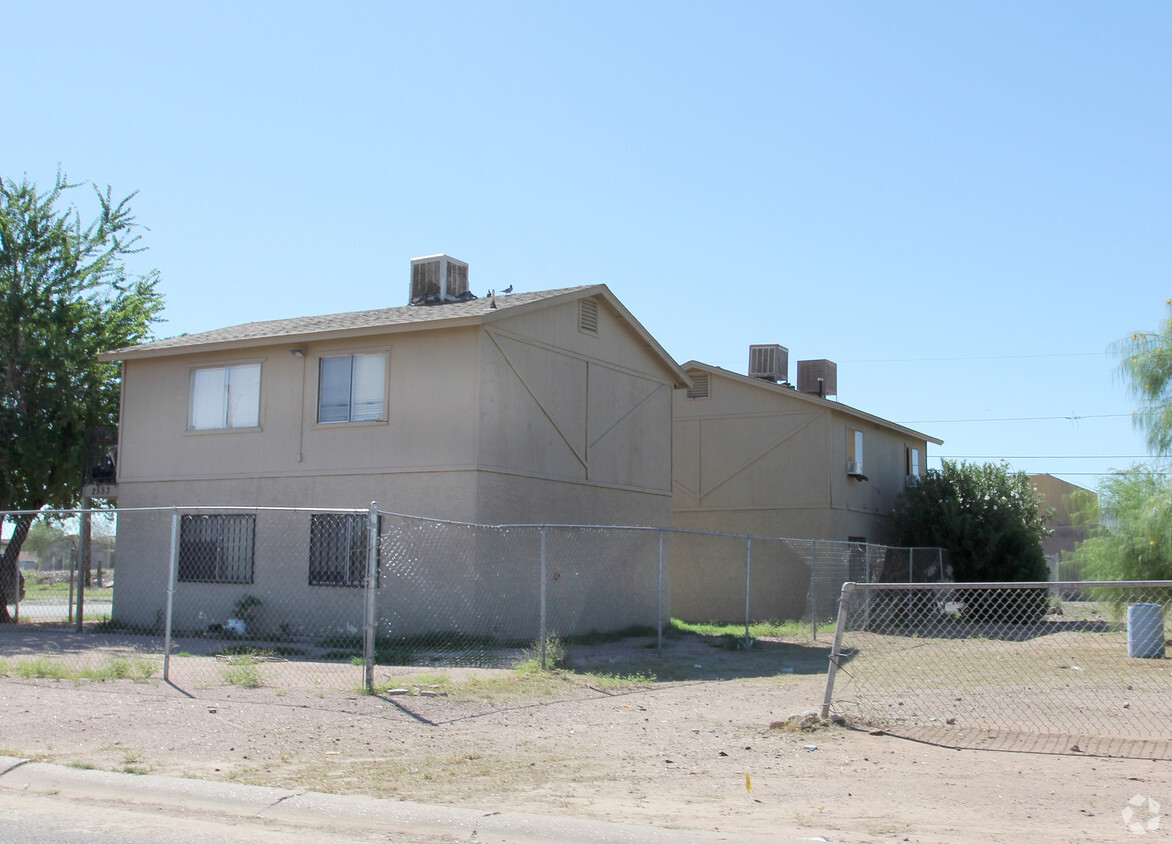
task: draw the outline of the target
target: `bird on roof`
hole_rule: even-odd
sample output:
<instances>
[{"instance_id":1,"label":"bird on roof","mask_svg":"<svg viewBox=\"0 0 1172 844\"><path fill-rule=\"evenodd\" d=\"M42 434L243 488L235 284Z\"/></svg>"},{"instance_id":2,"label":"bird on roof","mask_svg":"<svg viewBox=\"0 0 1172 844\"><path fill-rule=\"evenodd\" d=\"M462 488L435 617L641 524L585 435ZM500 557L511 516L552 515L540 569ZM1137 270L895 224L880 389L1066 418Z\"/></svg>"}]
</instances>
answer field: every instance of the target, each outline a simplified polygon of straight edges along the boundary
<instances>
[{"instance_id":1,"label":"bird on roof","mask_svg":"<svg viewBox=\"0 0 1172 844\"><path fill-rule=\"evenodd\" d=\"M503 290L503 294L508 294L512 292L513 290L513 286L511 283L508 287Z\"/></svg>"}]
</instances>

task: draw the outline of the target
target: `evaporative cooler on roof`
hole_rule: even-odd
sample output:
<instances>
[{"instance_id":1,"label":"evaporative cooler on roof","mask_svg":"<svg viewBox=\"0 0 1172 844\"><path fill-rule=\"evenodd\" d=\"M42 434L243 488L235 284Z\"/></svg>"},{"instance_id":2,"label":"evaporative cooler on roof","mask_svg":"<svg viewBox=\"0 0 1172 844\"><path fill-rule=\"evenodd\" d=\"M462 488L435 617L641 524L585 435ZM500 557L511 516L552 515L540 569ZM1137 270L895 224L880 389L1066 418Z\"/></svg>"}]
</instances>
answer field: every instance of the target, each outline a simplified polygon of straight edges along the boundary
<instances>
[{"instance_id":1,"label":"evaporative cooler on roof","mask_svg":"<svg viewBox=\"0 0 1172 844\"><path fill-rule=\"evenodd\" d=\"M832 361L820 359L814 360L799 361L797 365L797 388L799 392L808 393L825 397L837 395L836 373L837 369L836 364Z\"/></svg>"},{"instance_id":2,"label":"evaporative cooler on roof","mask_svg":"<svg viewBox=\"0 0 1172 844\"><path fill-rule=\"evenodd\" d=\"M468 264L443 254L411 259L411 277L409 303L413 305L436 304L461 301L474 297L469 293L468 282Z\"/></svg>"},{"instance_id":3,"label":"evaporative cooler on roof","mask_svg":"<svg viewBox=\"0 0 1172 844\"><path fill-rule=\"evenodd\" d=\"M749 376L775 382L788 380L788 348L776 344L750 345Z\"/></svg>"}]
</instances>

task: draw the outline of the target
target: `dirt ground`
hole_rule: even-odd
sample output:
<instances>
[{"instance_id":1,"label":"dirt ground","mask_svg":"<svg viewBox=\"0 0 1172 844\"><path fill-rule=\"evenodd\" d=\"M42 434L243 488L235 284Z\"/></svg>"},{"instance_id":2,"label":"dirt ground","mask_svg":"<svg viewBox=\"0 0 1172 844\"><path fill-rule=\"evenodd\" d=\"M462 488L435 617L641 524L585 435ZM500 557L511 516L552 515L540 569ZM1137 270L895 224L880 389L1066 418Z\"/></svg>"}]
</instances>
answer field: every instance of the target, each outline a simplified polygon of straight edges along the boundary
<instances>
[{"instance_id":1,"label":"dirt ground","mask_svg":"<svg viewBox=\"0 0 1172 844\"><path fill-rule=\"evenodd\" d=\"M727 651L695 637L670 643L666 661L612 648L573 653L578 663L623 672L658 671L659 680L639 688L568 684L565 693L496 701L417 695L375 695L270 682L254 690L226 684L177 687L157 682L0 679L0 753L75 765L465 806L593 818L673 828L786 835L842 842L1126 841L1170 835L1172 820L1163 818L1158 804L1172 805L1172 762L1071 752L1064 737L1018 744L1002 735L996 746L1035 751L958 749L836 725L805 732L771 726L818 706L825 681L825 647L786 645L767 651ZM438 670L379 668L379 678L427 683ZM502 671L443 670L455 683L470 675L490 680Z\"/></svg>"}]
</instances>

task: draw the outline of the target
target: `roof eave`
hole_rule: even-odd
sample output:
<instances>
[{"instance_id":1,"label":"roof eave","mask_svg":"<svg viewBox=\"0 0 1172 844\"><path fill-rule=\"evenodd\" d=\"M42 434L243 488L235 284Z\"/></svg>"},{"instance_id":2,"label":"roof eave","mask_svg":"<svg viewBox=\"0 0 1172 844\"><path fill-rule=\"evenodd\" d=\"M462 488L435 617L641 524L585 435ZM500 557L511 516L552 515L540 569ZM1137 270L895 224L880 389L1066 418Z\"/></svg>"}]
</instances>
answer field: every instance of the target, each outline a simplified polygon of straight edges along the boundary
<instances>
[{"instance_id":1,"label":"roof eave","mask_svg":"<svg viewBox=\"0 0 1172 844\"><path fill-rule=\"evenodd\" d=\"M99 353L98 361L118 361L197 354L297 344L368 336L480 325L486 320L481 314L433 321L371 325L352 328L323 330L191 344L160 348L130 347Z\"/></svg>"},{"instance_id":2,"label":"roof eave","mask_svg":"<svg viewBox=\"0 0 1172 844\"><path fill-rule=\"evenodd\" d=\"M771 390L780 395L791 396L800 400L818 404L831 410L835 410L857 418L865 420L913 438L920 439L938 446L943 444L943 440L937 438L839 402L832 401L815 395L803 393L791 388L783 387L775 383L733 372L698 361L692 360L682 364L682 369L697 368L710 373L732 378L748 384Z\"/></svg>"}]
</instances>

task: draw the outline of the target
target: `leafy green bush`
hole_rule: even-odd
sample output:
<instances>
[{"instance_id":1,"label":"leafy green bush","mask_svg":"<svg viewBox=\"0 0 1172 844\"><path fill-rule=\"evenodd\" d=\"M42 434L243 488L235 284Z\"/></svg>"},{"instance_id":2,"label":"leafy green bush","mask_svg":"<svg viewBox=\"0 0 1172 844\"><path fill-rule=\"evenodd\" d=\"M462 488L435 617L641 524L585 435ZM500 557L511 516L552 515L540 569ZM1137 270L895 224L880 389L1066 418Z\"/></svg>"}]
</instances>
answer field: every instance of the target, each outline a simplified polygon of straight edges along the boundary
<instances>
[{"instance_id":1,"label":"leafy green bush","mask_svg":"<svg viewBox=\"0 0 1172 844\"><path fill-rule=\"evenodd\" d=\"M1043 499L1025 473L1012 473L1005 464L968 464L944 460L940 470L930 470L920 483L907 489L895 503L893 540L905 546L935 546L947 549L955 582L1004 582L1049 581L1049 572L1042 546L1047 515L1038 511ZM984 621L1031 623L1041 620L1047 609L1045 600L1032 595L1014 597L989 592L966 595L965 616Z\"/></svg>"}]
</instances>

